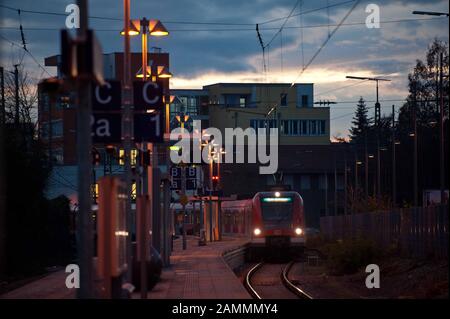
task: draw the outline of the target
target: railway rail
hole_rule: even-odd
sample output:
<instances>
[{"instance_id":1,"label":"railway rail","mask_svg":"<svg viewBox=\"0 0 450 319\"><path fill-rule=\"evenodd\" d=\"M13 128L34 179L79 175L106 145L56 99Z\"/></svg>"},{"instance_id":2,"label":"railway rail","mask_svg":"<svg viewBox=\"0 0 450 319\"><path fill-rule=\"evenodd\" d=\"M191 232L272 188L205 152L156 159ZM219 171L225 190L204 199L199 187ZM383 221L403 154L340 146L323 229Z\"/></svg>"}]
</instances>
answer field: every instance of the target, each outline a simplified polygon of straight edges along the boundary
<instances>
[{"instance_id":1,"label":"railway rail","mask_svg":"<svg viewBox=\"0 0 450 319\"><path fill-rule=\"evenodd\" d=\"M295 298L306 299L313 299L313 297L293 283L289 278L289 273L292 267L298 261L292 261L286 264L269 264L261 262L253 266L246 274L244 280L244 285L254 299L276 298L289 299Z\"/></svg>"}]
</instances>

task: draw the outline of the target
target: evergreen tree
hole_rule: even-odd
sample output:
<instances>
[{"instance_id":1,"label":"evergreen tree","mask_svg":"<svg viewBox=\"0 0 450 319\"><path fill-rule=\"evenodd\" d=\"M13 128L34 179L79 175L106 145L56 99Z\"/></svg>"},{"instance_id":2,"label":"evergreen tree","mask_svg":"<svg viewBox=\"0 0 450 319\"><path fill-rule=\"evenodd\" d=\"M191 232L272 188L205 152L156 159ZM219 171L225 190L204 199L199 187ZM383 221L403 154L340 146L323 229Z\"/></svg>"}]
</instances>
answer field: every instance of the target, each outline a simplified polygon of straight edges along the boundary
<instances>
[{"instance_id":1,"label":"evergreen tree","mask_svg":"<svg viewBox=\"0 0 450 319\"><path fill-rule=\"evenodd\" d=\"M363 98L364 97L360 97L354 117L352 121L352 126L350 129L351 139L355 142L359 141L363 138L365 133L369 130L372 123L372 119L368 115L368 109Z\"/></svg>"}]
</instances>

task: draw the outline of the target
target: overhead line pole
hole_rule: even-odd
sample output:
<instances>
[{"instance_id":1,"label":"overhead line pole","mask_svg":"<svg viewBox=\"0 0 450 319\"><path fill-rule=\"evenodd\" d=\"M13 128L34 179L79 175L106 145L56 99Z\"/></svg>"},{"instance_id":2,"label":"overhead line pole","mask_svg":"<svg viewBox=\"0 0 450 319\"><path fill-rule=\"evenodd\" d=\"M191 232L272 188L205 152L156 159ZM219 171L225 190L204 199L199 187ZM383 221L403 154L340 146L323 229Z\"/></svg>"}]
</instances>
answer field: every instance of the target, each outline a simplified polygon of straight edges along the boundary
<instances>
[{"instance_id":1,"label":"overhead line pole","mask_svg":"<svg viewBox=\"0 0 450 319\"><path fill-rule=\"evenodd\" d=\"M126 243L127 277L128 282L131 282L132 278L132 243L131 238L132 228L131 199L132 184L131 171L131 146L132 142L131 137L132 116L131 111L131 67L130 62L131 58L130 51L130 41L129 37L130 23L130 0L124 0L124 31L125 29L124 40L123 89L123 117L124 139L125 178L127 198L126 201L126 221L128 234Z\"/></svg>"},{"instance_id":2,"label":"overhead line pole","mask_svg":"<svg viewBox=\"0 0 450 319\"><path fill-rule=\"evenodd\" d=\"M19 104L20 106L19 99L19 85L18 76L19 78L18 71L18 64L15 64L14 67L14 74L15 92L15 113L14 122L16 126L19 124L19 119L20 121L19 114Z\"/></svg>"},{"instance_id":3,"label":"overhead line pole","mask_svg":"<svg viewBox=\"0 0 450 319\"><path fill-rule=\"evenodd\" d=\"M440 196L441 204L444 204L445 194L445 175L444 156L445 152L444 145L444 112L443 89L443 51L440 54L440 70L439 74L440 96L440 118L439 122L440 134Z\"/></svg>"},{"instance_id":4,"label":"overhead line pole","mask_svg":"<svg viewBox=\"0 0 450 319\"><path fill-rule=\"evenodd\" d=\"M77 144L78 166L78 218L79 222L77 228L79 239L78 249L80 273L80 287L77 291L77 297L85 299L94 297L93 275L93 224L91 210L91 193L92 171L92 164L90 159L91 147L91 134L90 119L91 115L90 82L83 79L77 79ZM83 39L87 37L88 21L88 11L87 0L78 0L77 3L80 9L80 27L77 31L78 38Z\"/></svg>"}]
</instances>

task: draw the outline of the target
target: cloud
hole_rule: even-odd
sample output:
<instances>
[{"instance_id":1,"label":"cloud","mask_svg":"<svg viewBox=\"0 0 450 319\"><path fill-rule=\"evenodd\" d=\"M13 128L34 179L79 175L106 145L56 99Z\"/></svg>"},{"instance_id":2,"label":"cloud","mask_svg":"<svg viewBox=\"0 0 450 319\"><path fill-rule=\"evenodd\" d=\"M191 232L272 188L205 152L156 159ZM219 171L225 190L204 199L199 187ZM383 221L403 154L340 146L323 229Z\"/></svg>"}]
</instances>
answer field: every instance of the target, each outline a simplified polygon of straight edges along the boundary
<instances>
[{"instance_id":1,"label":"cloud","mask_svg":"<svg viewBox=\"0 0 450 319\"><path fill-rule=\"evenodd\" d=\"M234 0L168 0L164 1L132 1L131 16L135 17L160 18L172 32L169 37L162 39L150 38L150 46L158 46L171 55L171 70L175 76L171 82L174 87L199 87L216 82L256 82L264 80L262 54L255 28L255 23L260 23L261 33L265 44L269 41L283 22L283 18L271 23L261 24L266 21L287 16L295 4L295 0L254 0L250 1ZM363 25L343 25L320 53L299 81L315 82L316 93L347 84L345 75L351 73L357 75L391 75L395 80L383 91L397 98L404 98L408 73L414 65L416 59L424 57L428 45L436 36L448 41L448 19L403 22L382 24L380 29L368 29ZM282 32L283 50L278 36L269 48L267 65L269 70L268 80L276 82L290 82L294 80L303 64L302 60L309 61L334 27L327 24L337 24L350 8L352 3L326 9L290 18ZM42 64L44 57L59 53L59 28L64 27L65 16L43 15L22 12L21 16L28 48ZM444 0L433 0L393 1L379 0L382 21L391 20L429 18L410 14L414 10L448 11L448 2ZM123 39L117 34L122 26L122 21L90 19L91 28L101 30L97 34L105 52L122 51ZM3 0L2 4L23 9L64 13L65 7L72 0ZM17 12L0 8L1 24L0 34L18 43L22 42L17 28L19 20ZM96 0L89 2L90 16L122 17L122 1ZM362 84L347 90L336 91L328 97L337 99L356 100L360 96L373 96L373 86ZM21 49L12 47L1 39L0 62L9 68L14 60L21 56ZM303 1L303 6L296 9L295 13L308 11L330 5L337 4L345 0L320 0L316 1ZM347 23L364 23L367 14L364 10L369 1L362 1L349 17ZM346 131L346 122L338 118L332 125L333 130ZM33 66L37 77L42 73L33 61L27 55L24 60L29 67ZM132 40L132 49L137 52L140 48L140 41ZM343 115L347 110L337 110L331 116ZM176 22L203 22L216 24L193 24ZM51 28L46 31L32 30L32 28ZM281 70L281 55L283 59L283 74ZM227 26L216 23L234 23ZM308 28L297 28L302 24ZM9 31L6 26L16 28Z\"/></svg>"}]
</instances>

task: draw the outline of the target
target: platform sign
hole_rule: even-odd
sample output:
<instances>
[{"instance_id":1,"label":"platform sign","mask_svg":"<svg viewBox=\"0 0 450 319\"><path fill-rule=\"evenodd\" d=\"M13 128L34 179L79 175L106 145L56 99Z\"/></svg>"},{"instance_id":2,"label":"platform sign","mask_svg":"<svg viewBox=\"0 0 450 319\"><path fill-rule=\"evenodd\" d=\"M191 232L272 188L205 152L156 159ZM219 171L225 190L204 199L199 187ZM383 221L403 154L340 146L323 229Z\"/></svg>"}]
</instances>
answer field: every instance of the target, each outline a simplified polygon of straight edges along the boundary
<instances>
[{"instance_id":1,"label":"platform sign","mask_svg":"<svg viewBox=\"0 0 450 319\"><path fill-rule=\"evenodd\" d=\"M194 166L188 166L184 168L185 170L185 175L186 179L185 184L185 189L188 190L196 190L197 188L197 168ZM174 190L181 190L182 188L181 170L182 168L178 166L174 166L170 168L171 180L171 189Z\"/></svg>"},{"instance_id":2,"label":"platform sign","mask_svg":"<svg viewBox=\"0 0 450 319\"><path fill-rule=\"evenodd\" d=\"M171 181L171 190L180 190L182 189L181 180L181 167L176 166L172 166L170 169Z\"/></svg>"},{"instance_id":3,"label":"platform sign","mask_svg":"<svg viewBox=\"0 0 450 319\"><path fill-rule=\"evenodd\" d=\"M121 114L99 113L93 113L91 116L91 135L94 143L121 143Z\"/></svg>"},{"instance_id":4,"label":"platform sign","mask_svg":"<svg viewBox=\"0 0 450 319\"><path fill-rule=\"evenodd\" d=\"M92 90L92 105L93 111L117 111L121 110L122 99L121 90L121 82L116 80L105 80L105 83L102 85L93 85Z\"/></svg>"},{"instance_id":5,"label":"platform sign","mask_svg":"<svg viewBox=\"0 0 450 319\"><path fill-rule=\"evenodd\" d=\"M134 142L147 142L162 143L165 125L164 117L162 112L157 112L149 114L134 114Z\"/></svg>"},{"instance_id":6,"label":"platform sign","mask_svg":"<svg viewBox=\"0 0 450 319\"><path fill-rule=\"evenodd\" d=\"M197 168L194 166L187 166L185 169L185 175L187 179L196 179L197 175Z\"/></svg>"},{"instance_id":7,"label":"platform sign","mask_svg":"<svg viewBox=\"0 0 450 319\"><path fill-rule=\"evenodd\" d=\"M186 179L186 189L189 190L196 190L197 188L197 180L195 179Z\"/></svg>"},{"instance_id":8,"label":"platform sign","mask_svg":"<svg viewBox=\"0 0 450 319\"><path fill-rule=\"evenodd\" d=\"M163 96L163 86L161 82L141 81L133 81L134 110L154 110L158 111L164 109Z\"/></svg>"}]
</instances>

